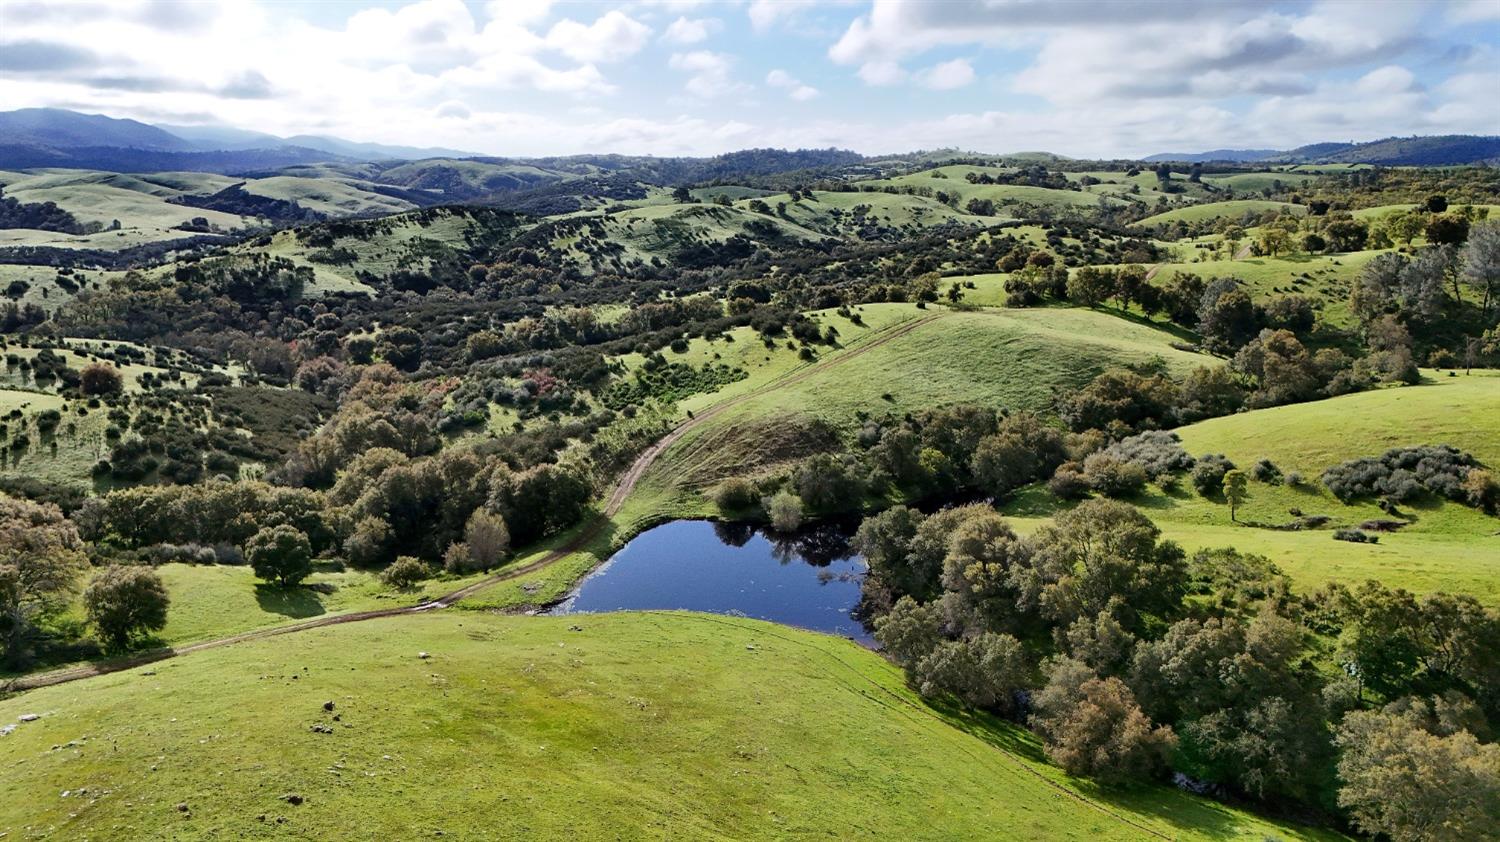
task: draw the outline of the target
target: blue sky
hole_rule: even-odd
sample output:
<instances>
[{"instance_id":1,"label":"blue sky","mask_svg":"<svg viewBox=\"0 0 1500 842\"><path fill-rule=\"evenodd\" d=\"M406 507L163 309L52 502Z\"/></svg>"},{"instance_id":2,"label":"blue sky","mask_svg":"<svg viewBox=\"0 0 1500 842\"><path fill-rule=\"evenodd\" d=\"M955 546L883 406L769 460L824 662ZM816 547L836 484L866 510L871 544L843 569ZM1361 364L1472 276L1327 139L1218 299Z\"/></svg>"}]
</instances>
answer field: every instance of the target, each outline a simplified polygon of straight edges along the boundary
<instances>
[{"instance_id":1,"label":"blue sky","mask_svg":"<svg viewBox=\"0 0 1500 842\"><path fill-rule=\"evenodd\" d=\"M991 153L1040 149L1078 156L1128 156L1223 147L1290 147L1309 142L1437 133L1500 133L1500 0L1269 3L1246 0L994 0L818 2L795 0L596 2L445 0L314 2L247 0L76 2L0 0L0 108L54 106L173 124L225 124L283 134L320 133L360 140L453 147L501 156L594 152L708 154L755 146L840 146L872 154L949 146Z\"/></svg>"}]
</instances>

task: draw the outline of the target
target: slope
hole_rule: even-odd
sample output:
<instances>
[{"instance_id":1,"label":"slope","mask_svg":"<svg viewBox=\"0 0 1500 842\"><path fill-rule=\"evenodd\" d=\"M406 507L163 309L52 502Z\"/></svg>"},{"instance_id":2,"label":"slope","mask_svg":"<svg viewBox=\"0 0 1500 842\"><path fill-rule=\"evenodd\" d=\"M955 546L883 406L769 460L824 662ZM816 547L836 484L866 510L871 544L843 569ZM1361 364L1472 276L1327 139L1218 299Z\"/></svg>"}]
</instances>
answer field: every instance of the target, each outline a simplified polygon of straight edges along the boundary
<instances>
[{"instance_id":1,"label":"slope","mask_svg":"<svg viewBox=\"0 0 1500 842\"><path fill-rule=\"evenodd\" d=\"M353 838L430 836L576 838L775 838L822 835L844 838L972 838L995 835L1058 839L1333 838L1258 818L1163 786L1109 794L1045 766L1028 734L993 720L934 711L904 688L898 670L850 642L752 621L687 614L626 614L573 619L429 614L325 628L271 642L261 641L0 701L0 722L39 713L0 741L0 760L10 788L37 796L0 802L0 833L149 838Z\"/></svg>"},{"instance_id":2,"label":"slope","mask_svg":"<svg viewBox=\"0 0 1500 842\"><path fill-rule=\"evenodd\" d=\"M921 315L911 304L873 304L860 309L866 320L904 331L854 359L747 400L689 434L646 477L646 495L692 492L727 477L803 454L811 430L823 429L850 439L865 419L959 403L1042 411L1050 409L1055 387L1078 387L1109 366L1160 360L1179 375L1212 359L1172 348L1173 335L1157 328L1089 310L1057 308L971 312L938 311L908 330L895 316L899 314ZM832 354L862 352L863 344Z\"/></svg>"},{"instance_id":3,"label":"slope","mask_svg":"<svg viewBox=\"0 0 1500 842\"><path fill-rule=\"evenodd\" d=\"M1378 390L1315 402L1246 412L1184 427L1177 430L1189 454L1223 453L1244 470L1266 457L1287 475L1298 471L1304 479L1302 486L1251 481L1248 500L1233 523L1221 496L1201 497L1188 485L1166 492L1153 486L1133 500L1170 537L1189 549L1230 547L1267 556L1291 576L1296 589L1307 592L1333 580L1352 585L1371 579L1418 593L1441 591L1471 594L1487 604L1500 605L1500 572L1493 561L1500 557L1500 520L1452 501L1427 500L1400 504L1399 512L1412 523L1392 532L1379 532L1377 544L1333 540L1333 529L1393 518L1369 499L1345 505L1317 482L1322 470L1345 460L1378 455L1393 447L1448 443L1468 451L1493 468L1500 463L1500 429L1492 422L1500 413L1500 373L1488 372L1446 378L1428 372L1430 380L1422 385ZM1057 511L1057 503L1035 489L1004 506L1028 530ZM1330 518L1323 528L1293 530L1284 527L1299 518L1293 512Z\"/></svg>"}]
</instances>

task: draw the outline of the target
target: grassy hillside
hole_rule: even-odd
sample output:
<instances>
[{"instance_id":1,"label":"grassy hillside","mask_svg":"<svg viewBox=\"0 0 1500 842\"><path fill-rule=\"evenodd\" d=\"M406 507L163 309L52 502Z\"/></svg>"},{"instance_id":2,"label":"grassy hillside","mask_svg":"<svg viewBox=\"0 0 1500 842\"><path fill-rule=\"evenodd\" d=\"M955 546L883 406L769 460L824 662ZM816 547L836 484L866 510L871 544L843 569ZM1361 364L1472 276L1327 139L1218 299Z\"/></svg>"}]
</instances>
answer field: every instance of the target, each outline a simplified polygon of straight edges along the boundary
<instances>
[{"instance_id":1,"label":"grassy hillside","mask_svg":"<svg viewBox=\"0 0 1500 842\"><path fill-rule=\"evenodd\" d=\"M1070 779L1043 763L1032 737L1003 722L930 709L905 688L896 668L850 642L753 621L688 614L631 614L539 619L439 612L335 627L210 652L0 701L0 723L39 713L0 741L8 788L34 795L0 801L0 833L16 836L171 838L567 837L577 839L650 838L976 838L996 835L1056 839L1305 839L1333 837L1275 823L1165 787L1149 786L1116 793Z\"/></svg>"},{"instance_id":2,"label":"grassy hillside","mask_svg":"<svg viewBox=\"0 0 1500 842\"><path fill-rule=\"evenodd\" d=\"M973 226L993 224L994 218L975 216L928 197L878 192L855 193L819 191L810 199L786 203L784 219L831 236L848 236L870 239L897 237L919 233L925 228L947 225ZM778 202L788 199L784 193L762 199L774 209ZM742 207L749 206L746 200L736 204Z\"/></svg>"},{"instance_id":3,"label":"grassy hillside","mask_svg":"<svg viewBox=\"0 0 1500 842\"><path fill-rule=\"evenodd\" d=\"M1134 224L1140 227L1150 227L1177 222L1201 222L1207 220L1227 219L1236 220L1248 214L1258 215L1267 212L1279 212L1284 211L1299 215L1306 214L1306 206L1274 201L1247 199L1237 199L1225 201L1188 205L1142 219Z\"/></svg>"},{"instance_id":4,"label":"grassy hillside","mask_svg":"<svg viewBox=\"0 0 1500 842\"><path fill-rule=\"evenodd\" d=\"M1166 283L1175 272L1195 273L1206 279L1217 277L1234 277L1244 282L1257 300L1281 294L1294 293L1310 297L1322 306L1321 318L1335 327L1348 327L1355 321L1349 307L1349 295L1352 283L1362 268L1382 252L1376 249L1357 252L1327 255L1294 254L1271 257L1249 256L1240 259L1216 258L1179 260L1160 264L1153 276L1158 283Z\"/></svg>"},{"instance_id":5,"label":"grassy hillside","mask_svg":"<svg viewBox=\"0 0 1500 842\"><path fill-rule=\"evenodd\" d=\"M210 194L235 182L224 177L210 174L169 174L140 176L84 170L51 169L22 172L0 172L0 183L6 196L24 203L53 202L83 223L96 223L110 228L117 221L120 228L84 236L17 229L0 230L0 246L31 245L109 249L126 248L144 243L193 236L177 227L199 216L220 231L239 231L250 221L238 215L173 204L167 200L190 194Z\"/></svg>"},{"instance_id":6,"label":"grassy hillside","mask_svg":"<svg viewBox=\"0 0 1500 842\"><path fill-rule=\"evenodd\" d=\"M861 186L926 188L958 195L961 206L972 199L989 199L1000 207L1021 203L1054 208L1077 207L1097 207L1107 199L1100 195L1079 190L1065 190L1025 185L970 184L965 177L968 172L986 172L992 175L1011 171L1013 168L960 165L951 165L891 178L860 182Z\"/></svg>"},{"instance_id":7,"label":"grassy hillside","mask_svg":"<svg viewBox=\"0 0 1500 842\"><path fill-rule=\"evenodd\" d=\"M1075 309L989 310L980 312L921 311L908 304L865 305L865 319L893 325L883 333L871 334L841 351L823 352L827 360L846 353L850 359L732 407L672 447L648 476L647 486L675 489L698 488L751 466L776 462L782 452L799 453L810 422L824 422L848 437L868 417L920 411L937 406L965 402L1017 409L1050 409L1054 387L1078 387L1109 366L1162 359L1179 375L1210 359L1170 347L1175 336L1157 328L1092 311ZM903 314L923 322L898 323L896 317Z\"/></svg>"},{"instance_id":8,"label":"grassy hillside","mask_svg":"<svg viewBox=\"0 0 1500 842\"><path fill-rule=\"evenodd\" d=\"M1209 420L1180 429L1180 434L1189 452L1223 452L1235 458L1269 458L1284 468L1312 474L1340 461L1379 454L1394 446L1448 443L1470 452L1487 464L1500 467L1500 388L1500 374L1487 372L1451 377L1427 371L1428 381L1422 385L1352 394L1323 401L1272 408Z\"/></svg>"},{"instance_id":9,"label":"grassy hillside","mask_svg":"<svg viewBox=\"0 0 1500 842\"><path fill-rule=\"evenodd\" d=\"M244 188L251 194L287 201L294 201L303 207L333 217L398 213L416 207L411 202L379 194L370 189L373 185L322 178L303 178L288 176L275 176L249 181Z\"/></svg>"},{"instance_id":10,"label":"grassy hillside","mask_svg":"<svg viewBox=\"0 0 1500 842\"><path fill-rule=\"evenodd\" d=\"M1270 557L1290 575L1298 589L1310 590L1332 580L1353 584L1372 578L1420 593L1442 591L1469 593L1491 605L1500 604L1500 577L1493 560L1500 557L1500 520L1453 502L1428 501L1399 507L1415 521L1399 531L1379 534L1379 544L1359 544L1333 540L1332 529L1390 517L1369 500L1346 506L1316 482L1324 469L1345 460L1377 455L1394 446L1449 443L1471 452L1488 465L1500 465L1500 430L1492 421L1500 415L1500 374L1490 372L1453 378L1434 376L1424 385L1355 394L1317 402L1259 410L1201 422L1177 430L1190 454L1223 453L1243 469L1266 457L1286 473L1301 471L1308 484L1301 488L1251 481L1248 501L1233 524L1222 498L1203 499L1187 485L1169 494L1153 487L1134 501L1172 538L1190 549L1231 546ZM1055 512L1058 504L1035 490L1007 504L1004 510L1030 529ZM1332 518L1326 528L1298 531L1269 528L1297 520L1290 510Z\"/></svg>"}]
</instances>

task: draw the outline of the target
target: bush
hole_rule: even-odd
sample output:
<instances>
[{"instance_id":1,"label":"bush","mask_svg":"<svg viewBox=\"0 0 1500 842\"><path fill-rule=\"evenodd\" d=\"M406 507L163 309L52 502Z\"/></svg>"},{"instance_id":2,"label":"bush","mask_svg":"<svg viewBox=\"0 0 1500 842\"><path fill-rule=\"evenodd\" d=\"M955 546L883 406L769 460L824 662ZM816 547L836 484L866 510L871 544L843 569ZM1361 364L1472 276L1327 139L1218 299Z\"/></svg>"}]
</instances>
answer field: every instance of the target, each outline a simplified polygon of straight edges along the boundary
<instances>
[{"instance_id":1,"label":"bush","mask_svg":"<svg viewBox=\"0 0 1500 842\"><path fill-rule=\"evenodd\" d=\"M353 532L344 540L343 547L345 556L351 564L362 567L374 567L384 562L389 556L391 542L393 537L391 528L382 518L367 516L356 523Z\"/></svg>"},{"instance_id":2,"label":"bush","mask_svg":"<svg viewBox=\"0 0 1500 842\"><path fill-rule=\"evenodd\" d=\"M1336 541L1337 540L1355 543L1368 543L1373 544L1378 543L1378 536L1370 535L1358 529L1352 528L1342 528L1335 530L1333 536Z\"/></svg>"},{"instance_id":3,"label":"bush","mask_svg":"<svg viewBox=\"0 0 1500 842\"><path fill-rule=\"evenodd\" d=\"M461 575L480 570L480 566L471 553L467 544L463 542L456 542L449 545L444 553L443 565L445 570L450 573Z\"/></svg>"},{"instance_id":4,"label":"bush","mask_svg":"<svg viewBox=\"0 0 1500 842\"><path fill-rule=\"evenodd\" d=\"M1283 477L1279 468L1267 458L1261 458L1252 468L1251 474L1258 481L1269 484L1276 485L1281 484Z\"/></svg>"},{"instance_id":5,"label":"bush","mask_svg":"<svg viewBox=\"0 0 1500 842\"><path fill-rule=\"evenodd\" d=\"M1342 502L1368 497L1386 497L1397 502L1408 502L1426 492L1460 502L1468 502L1470 496L1465 487L1470 473L1478 465L1473 456L1448 445L1394 448L1379 457L1351 460L1329 468L1322 475L1323 485Z\"/></svg>"},{"instance_id":6,"label":"bush","mask_svg":"<svg viewBox=\"0 0 1500 842\"><path fill-rule=\"evenodd\" d=\"M1082 466L1078 463L1066 463L1058 468L1048 483L1048 488L1051 493L1063 500L1079 500L1087 496L1090 490L1090 484L1081 471Z\"/></svg>"},{"instance_id":7,"label":"bush","mask_svg":"<svg viewBox=\"0 0 1500 842\"><path fill-rule=\"evenodd\" d=\"M219 558L215 548L195 543L180 544L162 543L146 548L145 557L154 565L177 563L208 565L219 563Z\"/></svg>"},{"instance_id":8,"label":"bush","mask_svg":"<svg viewBox=\"0 0 1500 842\"><path fill-rule=\"evenodd\" d=\"M1139 465L1151 479L1155 480L1166 474L1190 469L1195 462L1181 446L1178 434L1167 431L1149 431L1124 439L1108 447L1103 453L1119 460Z\"/></svg>"},{"instance_id":9,"label":"bush","mask_svg":"<svg viewBox=\"0 0 1500 842\"><path fill-rule=\"evenodd\" d=\"M86 396L115 395L123 391L123 377L119 369L106 363L91 363L83 368L80 373L80 388Z\"/></svg>"},{"instance_id":10,"label":"bush","mask_svg":"<svg viewBox=\"0 0 1500 842\"><path fill-rule=\"evenodd\" d=\"M1096 453L1088 456L1084 463L1084 477L1095 491L1110 497L1117 498L1129 497L1139 493L1143 490L1147 481L1147 471L1138 464L1118 459L1105 453Z\"/></svg>"},{"instance_id":11,"label":"bush","mask_svg":"<svg viewBox=\"0 0 1500 842\"><path fill-rule=\"evenodd\" d=\"M511 543L508 528L503 518L484 509L476 509L467 521L465 529L465 541L470 557L478 569L488 569L499 563L509 552Z\"/></svg>"},{"instance_id":12,"label":"bush","mask_svg":"<svg viewBox=\"0 0 1500 842\"><path fill-rule=\"evenodd\" d=\"M715 505L723 512L735 512L750 508L756 502L756 492L753 484L742 478L737 477L726 480L718 485L714 490L712 496Z\"/></svg>"},{"instance_id":13,"label":"bush","mask_svg":"<svg viewBox=\"0 0 1500 842\"><path fill-rule=\"evenodd\" d=\"M400 556L380 574L381 581L391 587L403 590L409 589L430 576L430 568L419 559L411 556Z\"/></svg>"},{"instance_id":14,"label":"bush","mask_svg":"<svg viewBox=\"0 0 1500 842\"><path fill-rule=\"evenodd\" d=\"M795 494L784 489L768 497L762 502L774 530L781 532L793 532L801 527L803 518L803 507L801 499Z\"/></svg>"},{"instance_id":15,"label":"bush","mask_svg":"<svg viewBox=\"0 0 1500 842\"><path fill-rule=\"evenodd\" d=\"M170 599L159 575L150 568L113 565L95 575L84 594L85 609L89 621L97 630L108 648L118 651L127 648L134 637L141 632L159 630L165 627Z\"/></svg>"},{"instance_id":16,"label":"bush","mask_svg":"<svg viewBox=\"0 0 1500 842\"><path fill-rule=\"evenodd\" d=\"M1106 783L1125 783L1149 777L1161 768L1178 740L1169 726L1154 727L1139 706L1129 687L1115 677L1101 679L1079 661L1062 659L1052 664L1047 685L1035 694L1032 723L1043 736L1048 757L1073 775L1092 776Z\"/></svg>"},{"instance_id":17,"label":"bush","mask_svg":"<svg viewBox=\"0 0 1500 842\"><path fill-rule=\"evenodd\" d=\"M1191 474L1192 484L1201 496L1208 497L1222 490L1224 476L1236 466L1221 454L1206 454L1198 458Z\"/></svg>"}]
</instances>

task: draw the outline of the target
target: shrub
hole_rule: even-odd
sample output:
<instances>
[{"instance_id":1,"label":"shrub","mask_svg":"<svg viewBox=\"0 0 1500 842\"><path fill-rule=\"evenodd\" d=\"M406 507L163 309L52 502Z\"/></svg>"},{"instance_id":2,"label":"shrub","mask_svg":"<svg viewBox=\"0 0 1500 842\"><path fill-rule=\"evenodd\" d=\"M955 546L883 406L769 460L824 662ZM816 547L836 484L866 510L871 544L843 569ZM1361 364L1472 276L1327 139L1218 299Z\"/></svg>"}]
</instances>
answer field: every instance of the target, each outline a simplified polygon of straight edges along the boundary
<instances>
[{"instance_id":1,"label":"shrub","mask_svg":"<svg viewBox=\"0 0 1500 842\"><path fill-rule=\"evenodd\" d=\"M142 632L159 630L165 627L170 599L159 575L150 568L113 565L95 575L84 594L85 609L89 621L97 630L109 649L122 650L128 647L133 637Z\"/></svg>"},{"instance_id":2,"label":"shrub","mask_svg":"<svg viewBox=\"0 0 1500 842\"><path fill-rule=\"evenodd\" d=\"M503 518L484 509L476 509L468 519L465 529L465 543L472 559L479 569L488 569L499 563L508 554L511 543L508 528Z\"/></svg>"},{"instance_id":3,"label":"shrub","mask_svg":"<svg viewBox=\"0 0 1500 842\"><path fill-rule=\"evenodd\" d=\"M1251 471L1252 476L1258 481L1269 484L1277 485L1281 484L1283 477L1279 468L1267 458L1262 458L1256 462Z\"/></svg>"},{"instance_id":4,"label":"shrub","mask_svg":"<svg viewBox=\"0 0 1500 842\"><path fill-rule=\"evenodd\" d=\"M121 372L115 367L106 363L91 363L83 368L80 373L80 387L83 393L88 396L115 395L123 391L124 382Z\"/></svg>"},{"instance_id":5,"label":"shrub","mask_svg":"<svg viewBox=\"0 0 1500 842\"><path fill-rule=\"evenodd\" d=\"M411 556L400 556L380 574L381 581L391 587L403 590L409 589L429 577L430 571L429 567L419 559Z\"/></svg>"},{"instance_id":6,"label":"shrub","mask_svg":"<svg viewBox=\"0 0 1500 842\"><path fill-rule=\"evenodd\" d=\"M1107 448L1104 453L1119 460L1139 465L1151 479L1155 480L1166 474L1189 469L1193 466L1194 461L1181 446L1178 434L1167 431L1148 431L1138 435L1123 439Z\"/></svg>"},{"instance_id":7,"label":"shrub","mask_svg":"<svg viewBox=\"0 0 1500 842\"><path fill-rule=\"evenodd\" d=\"M456 542L449 545L444 554L444 568L447 572L462 575L481 569L478 563L474 558L467 544L463 542Z\"/></svg>"},{"instance_id":8,"label":"shrub","mask_svg":"<svg viewBox=\"0 0 1500 842\"><path fill-rule=\"evenodd\" d=\"M153 564L181 563L190 564L209 565L219 563L218 555L214 548L196 543L179 544L163 543L146 548L145 557Z\"/></svg>"},{"instance_id":9,"label":"shrub","mask_svg":"<svg viewBox=\"0 0 1500 842\"><path fill-rule=\"evenodd\" d=\"M1085 498L1090 490L1090 485L1081 470L1082 466L1075 462L1070 462L1059 467L1048 483L1048 488L1051 493L1063 500L1076 500Z\"/></svg>"},{"instance_id":10,"label":"shrub","mask_svg":"<svg viewBox=\"0 0 1500 842\"><path fill-rule=\"evenodd\" d=\"M357 566L366 567L378 566L388 558L392 539L392 529L382 518L367 516L356 523L353 532L344 541L343 547L345 556L349 562Z\"/></svg>"},{"instance_id":11,"label":"shrub","mask_svg":"<svg viewBox=\"0 0 1500 842\"><path fill-rule=\"evenodd\" d=\"M1336 541L1337 540L1355 543L1378 543L1378 536L1370 535L1358 529L1352 528L1342 528L1335 530L1333 536Z\"/></svg>"},{"instance_id":12,"label":"shrub","mask_svg":"<svg viewBox=\"0 0 1500 842\"><path fill-rule=\"evenodd\" d=\"M1396 502L1408 502L1426 492L1460 502L1467 502L1470 496L1465 488L1470 472L1478 465L1473 456L1448 445L1392 448L1379 457L1351 460L1329 468L1322 475L1323 483L1337 498L1346 503L1359 498L1384 496Z\"/></svg>"},{"instance_id":13,"label":"shrub","mask_svg":"<svg viewBox=\"0 0 1500 842\"><path fill-rule=\"evenodd\" d=\"M773 529L779 532L793 532L801 527L803 518L803 507L801 499L795 494L784 489L766 498L763 503Z\"/></svg>"},{"instance_id":14,"label":"shrub","mask_svg":"<svg viewBox=\"0 0 1500 842\"><path fill-rule=\"evenodd\" d=\"M1147 471L1138 464L1118 459L1105 453L1090 454L1084 462L1084 476L1093 490L1110 497L1118 498L1132 496L1142 491L1147 481Z\"/></svg>"},{"instance_id":15,"label":"shrub","mask_svg":"<svg viewBox=\"0 0 1500 842\"><path fill-rule=\"evenodd\" d=\"M1221 454L1206 454L1198 458L1191 474L1192 483L1201 496L1208 497L1222 490L1224 476L1236 466Z\"/></svg>"},{"instance_id":16,"label":"shrub","mask_svg":"<svg viewBox=\"0 0 1500 842\"><path fill-rule=\"evenodd\" d=\"M1300 471L1292 471L1285 475L1285 481L1286 485L1296 488L1302 487L1305 483L1305 479Z\"/></svg>"},{"instance_id":17,"label":"shrub","mask_svg":"<svg viewBox=\"0 0 1500 842\"><path fill-rule=\"evenodd\" d=\"M740 511L753 506L756 500L756 492L753 484L745 479L736 477L724 481L715 488L712 495L715 505L722 511L727 512Z\"/></svg>"},{"instance_id":18,"label":"shrub","mask_svg":"<svg viewBox=\"0 0 1500 842\"><path fill-rule=\"evenodd\" d=\"M1035 695L1032 722L1044 738L1047 755L1071 774L1091 776L1107 783L1122 783L1146 778L1162 767L1177 740L1170 726L1155 727L1139 706L1129 687L1115 677L1101 679L1079 661L1064 659L1053 663L1047 685Z\"/></svg>"}]
</instances>

